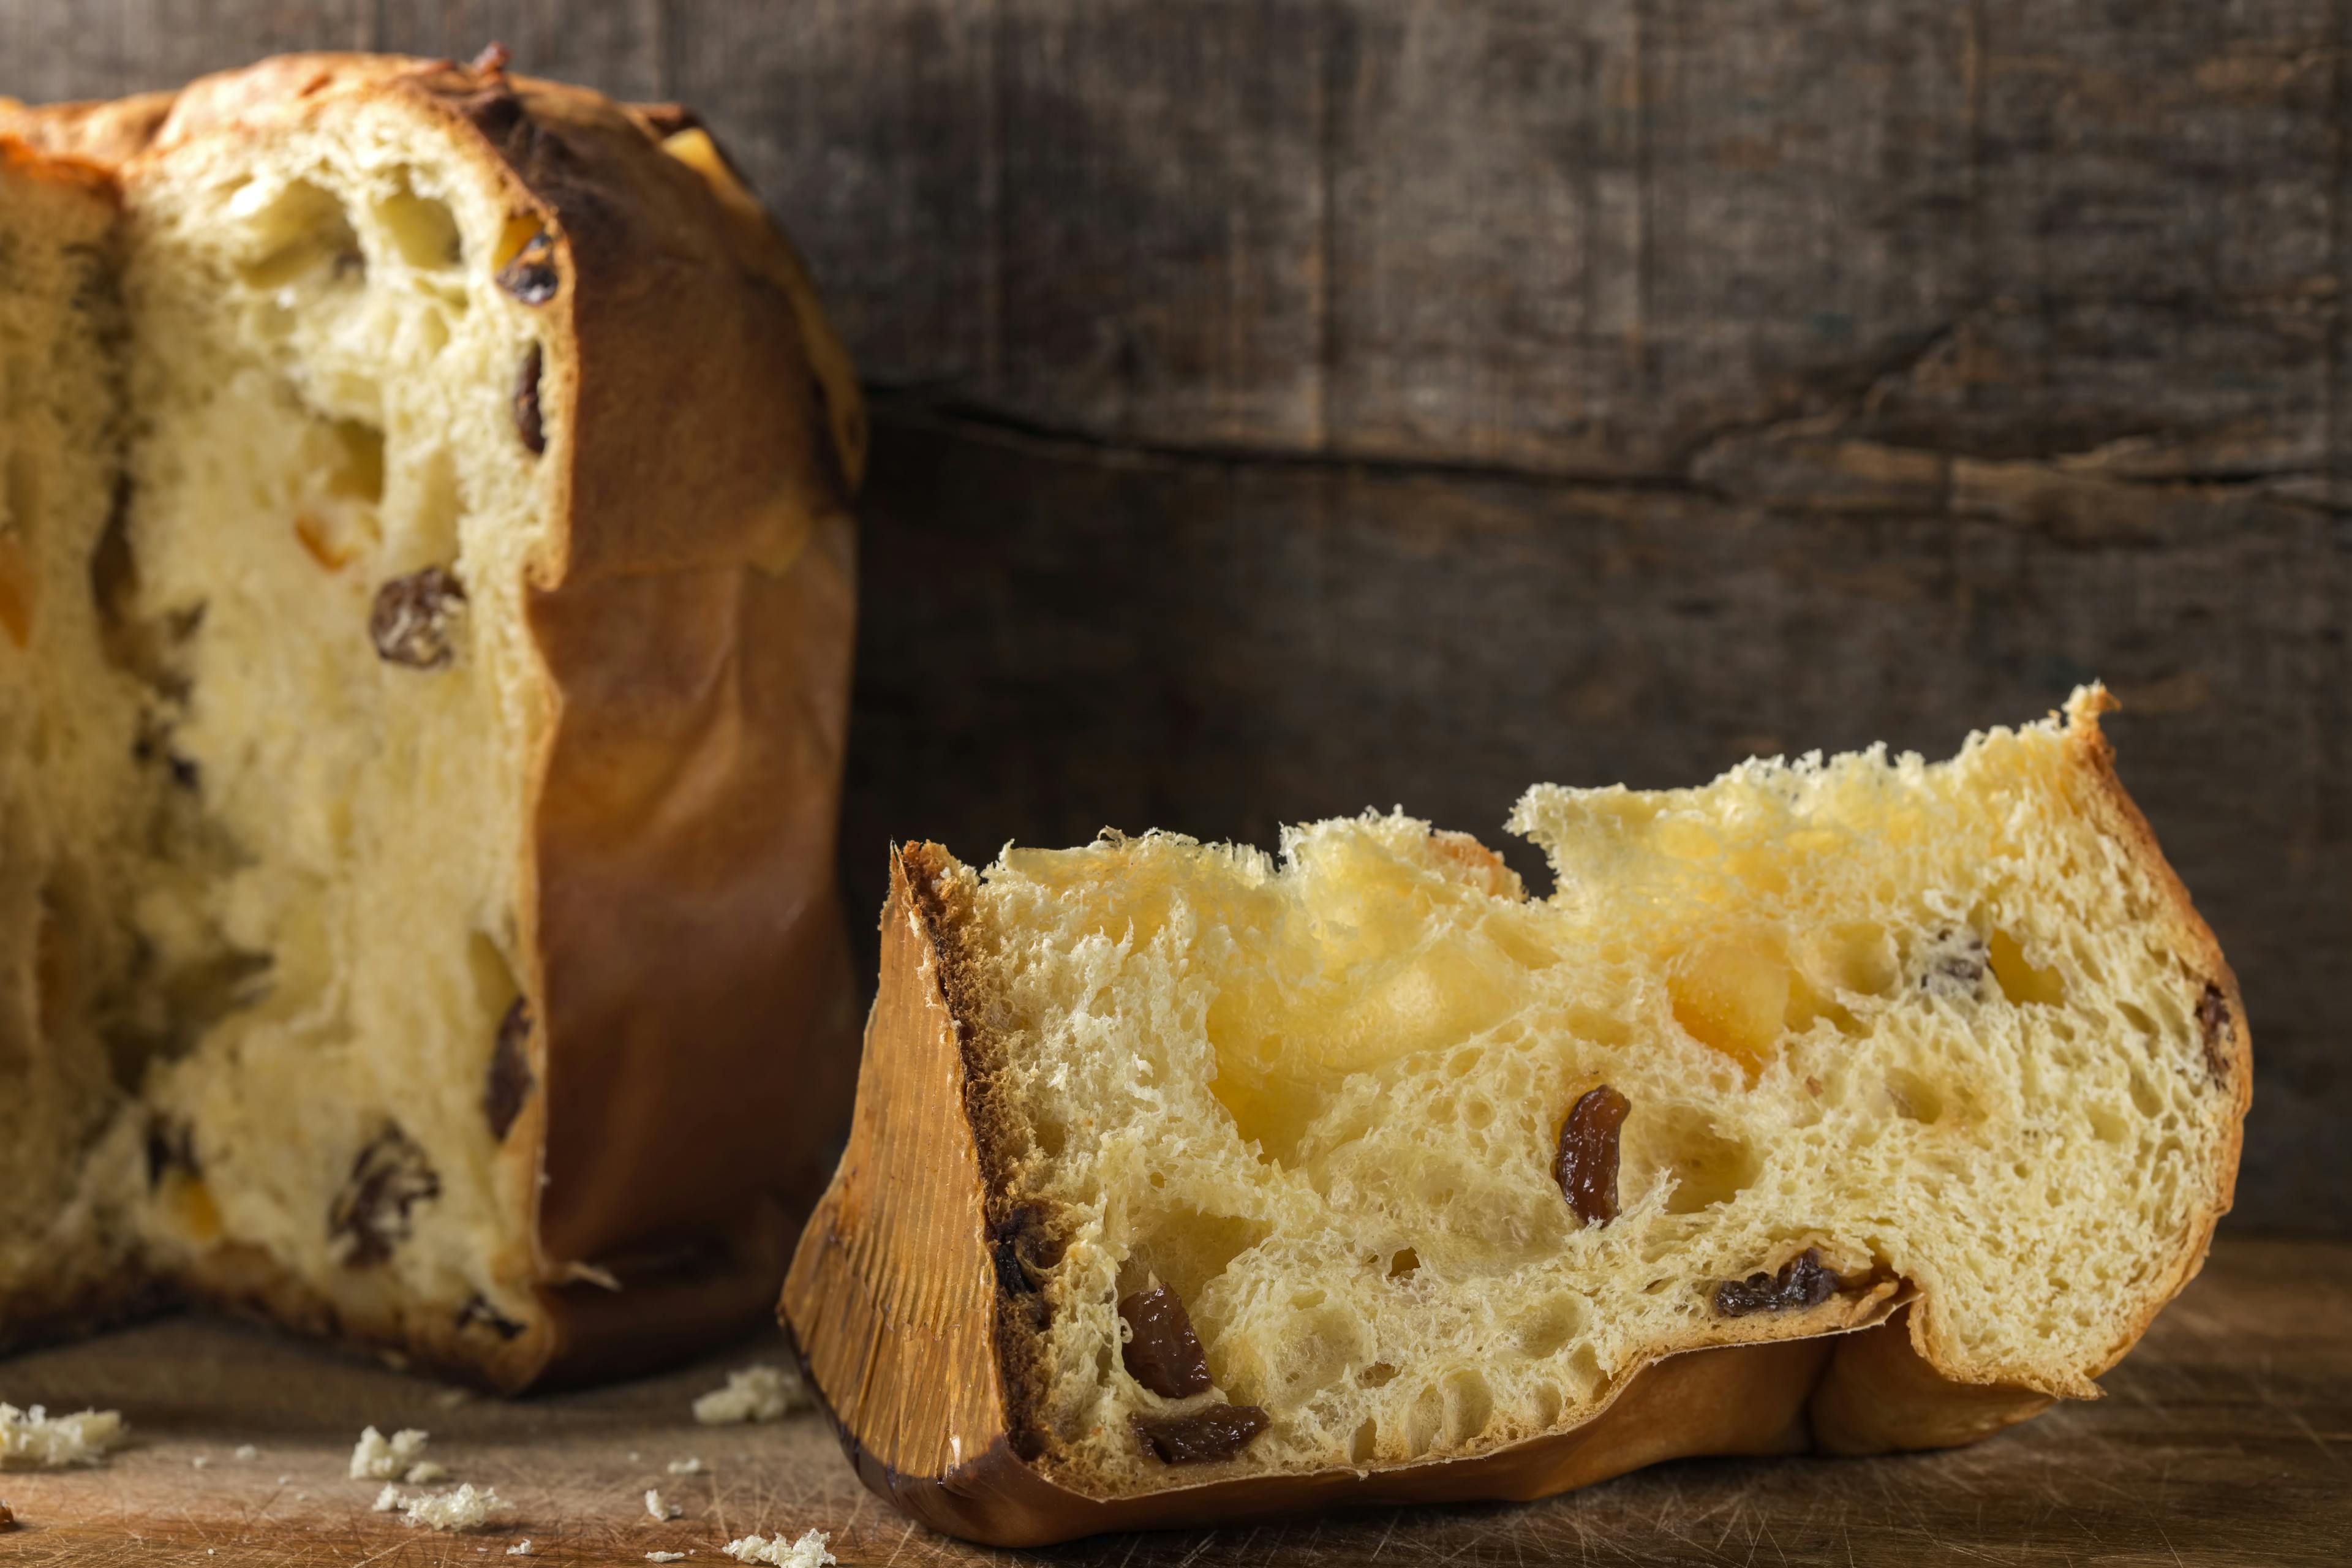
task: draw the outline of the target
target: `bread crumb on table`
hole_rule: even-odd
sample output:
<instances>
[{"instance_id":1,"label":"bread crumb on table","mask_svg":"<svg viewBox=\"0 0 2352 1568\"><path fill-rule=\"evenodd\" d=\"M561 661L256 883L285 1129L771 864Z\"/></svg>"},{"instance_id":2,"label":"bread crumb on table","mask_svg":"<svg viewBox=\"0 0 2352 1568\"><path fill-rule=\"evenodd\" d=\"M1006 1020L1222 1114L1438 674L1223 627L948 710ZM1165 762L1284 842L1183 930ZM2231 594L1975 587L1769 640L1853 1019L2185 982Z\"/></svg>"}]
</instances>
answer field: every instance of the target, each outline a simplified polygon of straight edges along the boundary
<instances>
[{"instance_id":1,"label":"bread crumb on table","mask_svg":"<svg viewBox=\"0 0 2352 1568\"><path fill-rule=\"evenodd\" d=\"M759 1364L730 1372L726 1386L696 1398L692 1411L698 1424L712 1425L773 1421L794 1410L814 1405L799 1376L772 1364Z\"/></svg>"},{"instance_id":2,"label":"bread crumb on table","mask_svg":"<svg viewBox=\"0 0 2352 1568\"><path fill-rule=\"evenodd\" d=\"M430 1434L419 1429L402 1429L387 1438L372 1425L366 1427L354 1447L350 1463L349 1475L352 1479L396 1479L405 1475L421 1462Z\"/></svg>"},{"instance_id":3,"label":"bread crumb on table","mask_svg":"<svg viewBox=\"0 0 2352 1568\"><path fill-rule=\"evenodd\" d=\"M398 1484L388 1482L380 1491L371 1507L374 1512L392 1512L401 1505L401 1496Z\"/></svg>"},{"instance_id":4,"label":"bread crumb on table","mask_svg":"<svg viewBox=\"0 0 2352 1568\"><path fill-rule=\"evenodd\" d=\"M410 1467L403 1479L408 1485L424 1485L446 1480L449 1477L449 1470L438 1462L428 1460Z\"/></svg>"},{"instance_id":5,"label":"bread crumb on table","mask_svg":"<svg viewBox=\"0 0 2352 1568\"><path fill-rule=\"evenodd\" d=\"M677 1552L657 1551L645 1552L645 1559L649 1562L665 1563L684 1561L688 1553Z\"/></svg>"},{"instance_id":6,"label":"bread crumb on table","mask_svg":"<svg viewBox=\"0 0 2352 1568\"><path fill-rule=\"evenodd\" d=\"M524 1538L506 1549L506 1555L514 1556L530 1556L533 1554L532 1543L530 1538Z\"/></svg>"},{"instance_id":7,"label":"bread crumb on table","mask_svg":"<svg viewBox=\"0 0 2352 1568\"><path fill-rule=\"evenodd\" d=\"M734 1540L723 1549L726 1554L745 1564L766 1564L771 1568L822 1568L837 1561L827 1549L829 1532L812 1530L788 1543L781 1534L772 1540L756 1534Z\"/></svg>"},{"instance_id":8,"label":"bread crumb on table","mask_svg":"<svg viewBox=\"0 0 2352 1568\"><path fill-rule=\"evenodd\" d=\"M678 1507L666 1503L657 1489L649 1489L643 1494L646 1511L656 1521L666 1522L681 1517L683 1510Z\"/></svg>"},{"instance_id":9,"label":"bread crumb on table","mask_svg":"<svg viewBox=\"0 0 2352 1568\"><path fill-rule=\"evenodd\" d=\"M258 1448L250 1443L238 1446L234 1451L233 1458L240 1461L250 1461L258 1458Z\"/></svg>"},{"instance_id":10,"label":"bread crumb on table","mask_svg":"<svg viewBox=\"0 0 2352 1568\"><path fill-rule=\"evenodd\" d=\"M480 1528L487 1524L490 1514L513 1506L498 1497L493 1488L478 1489L468 1482L452 1492L404 1499L399 1503L405 1525L427 1527L438 1531L462 1531Z\"/></svg>"},{"instance_id":11,"label":"bread crumb on table","mask_svg":"<svg viewBox=\"0 0 2352 1568\"><path fill-rule=\"evenodd\" d=\"M707 1467L698 1456L668 1463L667 1467L667 1473L676 1476L692 1476L707 1473Z\"/></svg>"},{"instance_id":12,"label":"bread crumb on table","mask_svg":"<svg viewBox=\"0 0 2352 1568\"><path fill-rule=\"evenodd\" d=\"M0 1468L91 1466L102 1463L109 1450L121 1444L129 1429L119 1412L88 1409L74 1415L49 1417L41 1405L26 1410L0 1402Z\"/></svg>"}]
</instances>

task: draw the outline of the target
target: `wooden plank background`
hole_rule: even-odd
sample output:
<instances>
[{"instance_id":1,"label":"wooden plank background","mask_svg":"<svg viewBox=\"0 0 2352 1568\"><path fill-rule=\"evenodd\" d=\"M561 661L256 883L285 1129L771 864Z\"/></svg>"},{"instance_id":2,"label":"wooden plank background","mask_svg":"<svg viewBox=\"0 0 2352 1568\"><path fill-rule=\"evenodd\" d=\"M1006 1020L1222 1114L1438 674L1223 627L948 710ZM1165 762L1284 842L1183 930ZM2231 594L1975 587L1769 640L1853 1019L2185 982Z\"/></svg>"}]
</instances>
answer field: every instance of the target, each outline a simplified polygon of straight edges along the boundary
<instances>
[{"instance_id":1,"label":"wooden plank background","mask_svg":"<svg viewBox=\"0 0 2352 1568\"><path fill-rule=\"evenodd\" d=\"M39 100L157 87L282 47L362 47L465 55L499 37L524 69L702 108L807 250L879 405L844 880L863 930L891 837L937 837L965 856L1153 824L1268 842L1279 820L1393 804L1489 836L1528 781L1690 783L1748 753L1889 742L1940 753L1973 726L2035 716L2095 675L2123 693L2122 767L2244 980L2261 1060L2237 1224L2352 1230L2343 986L2352 969L2352 373L2346 355L2352 8L2342 0L1603 0L1569 7L1538 0L800 0L785 5L557 0L8 0L0 6L0 89Z\"/></svg>"}]
</instances>

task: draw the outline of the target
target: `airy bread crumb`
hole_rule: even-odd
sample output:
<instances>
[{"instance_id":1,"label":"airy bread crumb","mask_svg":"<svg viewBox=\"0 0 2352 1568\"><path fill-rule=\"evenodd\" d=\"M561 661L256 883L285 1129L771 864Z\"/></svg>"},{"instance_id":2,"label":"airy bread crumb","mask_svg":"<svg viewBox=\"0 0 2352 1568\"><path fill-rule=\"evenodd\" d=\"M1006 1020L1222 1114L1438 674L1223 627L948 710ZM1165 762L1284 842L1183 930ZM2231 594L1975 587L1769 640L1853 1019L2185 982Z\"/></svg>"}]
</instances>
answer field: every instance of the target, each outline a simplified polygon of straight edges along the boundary
<instances>
[{"instance_id":1,"label":"airy bread crumb","mask_svg":"<svg viewBox=\"0 0 2352 1568\"><path fill-rule=\"evenodd\" d=\"M690 1476L707 1473L707 1468L699 1457L690 1457L685 1459L670 1462L667 1467L667 1473L676 1476Z\"/></svg>"},{"instance_id":2,"label":"airy bread crumb","mask_svg":"<svg viewBox=\"0 0 2352 1568\"><path fill-rule=\"evenodd\" d=\"M372 1506L373 1512L393 1512L401 1506L402 1500L398 1483L387 1482L379 1492Z\"/></svg>"},{"instance_id":3,"label":"airy bread crumb","mask_svg":"<svg viewBox=\"0 0 2352 1568\"><path fill-rule=\"evenodd\" d=\"M762 1363L730 1372L726 1385L697 1398L692 1405L695 1419L703 1426L773 1421L794 1410L810 1407L813 1403L798 1375L773 1365Z\"/></svg>"},{"instance_id":4,"label":"airy bread crumb","mask_svg":"<svg viewBox=\"0 0 2352 1568\"><path fill-rule=\"evenodd\" d=\"M352 1479L395 1479L405 1476L413 1483L420 1483L420 1478L409 1473L421 1463L430 1435L419 1429L402 1429L387 1438L372 1425L366 1427L356 1444L350 1461L349 1475Z\"/></svg>"},{"instance_id":5,"label":"airy bread crumb","mask_svg":"<svg viewBox=\"0 0 2352 1568\"><path fill-rule=\"evenodd\" d=\"M102 1463L108 1452L124 1441L128 1429L119 1412L89 1409L69 1415L48 1417L44 1406L36 1405L26 1410L0 1402L0 1468L89 1467Z\"/></svg>"},{"instance_id":6,"label":"airy bread crumb","mask_svg":"<svg viewBox=\"0 0 2352 1568\"><path fill-rule=\"evenodd\" d=\"M746 1564L765 1564L772 1568L820 1568L838 1562L827 1549L829 1532L811 1530L788 1544L781 1535L772 1539L754 1534L732 1541L723 1549L726 1554Z\"/></svg>"},{"instance_id":7,"label":"airy bread crumb","mask_svg":"<svg viewBox=\"0 0 2352 1568\"><path fill-rule=\"evenodd\" d=\"M511 1556L530 1556L533 1554L532 1542L529 1538L525 1538L506 1549L506 1554Z\"/></svg>"},{"instance_id":8,"label":"airy bread crumb","mask_svg":"<svg viewBox=\"0 0 2352 1568\"><path fill-rule=\"evenodd\" d=\"M646 1511L656 1521L665 1522L681 1517L683 1511L680 1508L666 1503L657 1489L648 1489L644 1495Z\"/></svg>"},{"instance_id":9,"label":"airy bread crumb","mask_svg":"<svg viewBox=\"0 0 2352 1568\"><path fill-rule=\"evenodd\" d=\"M454 1492L405 1499L400 1503L405 1524L442 1531L462 1531L482 1528L491 1513L513 1506L498 1497L493 1488L478 1489L467 1482Z\"/></svg>"},{"instance_id":10,"label":"airy bread crumb","mask_svg":"<svg viewBox=\"0 0 2352 1568\"><path fill-rule=\"evenodd\" d=\"M645 1553L645 1559L649 1562L657 1563L673 1563L685 1560L688 1553L677 1552L654 1551Z\"/></svg>"}]
</instances>

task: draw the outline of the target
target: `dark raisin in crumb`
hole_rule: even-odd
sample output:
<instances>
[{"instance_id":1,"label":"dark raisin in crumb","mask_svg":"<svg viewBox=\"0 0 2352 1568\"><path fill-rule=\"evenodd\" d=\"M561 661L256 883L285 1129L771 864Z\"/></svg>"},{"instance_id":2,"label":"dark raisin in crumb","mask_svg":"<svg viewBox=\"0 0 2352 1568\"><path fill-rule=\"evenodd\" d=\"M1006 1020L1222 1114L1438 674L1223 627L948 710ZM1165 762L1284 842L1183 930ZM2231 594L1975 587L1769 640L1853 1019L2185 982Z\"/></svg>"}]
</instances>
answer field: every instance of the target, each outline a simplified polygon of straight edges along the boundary
<instances>
[{"instance_id":1,"label":"dark raisin in crumb","mask_svg":"<svg viewBox=\"0 0 2352 1568\"><path fill-rule=\"evenodd\" d=\"M1554 1172L1557 1183L1580 1222L1605 1225L1619 1215L1617 1187L1621 1129L1630 1111L1630 1101L1621 1093L1604 1084L1580 1097L1561 1127Z\"/></svg>"},{"instance_id":2,"label":"dark raisin in crumb","mask_svg":"<svg viewBox=\"0 0 2352 1568\"><path fill-rule=\"evenodd\" d=\"M482 1294L477 1293L461 1307L456 1317L456 1326L461 1330L476 1327L485 1329L503 1341L511 1341L524 1332L524 1325L499 1313Z\"/></svg>"},{"instance_id":3,"label":"dark raisin in crumb","mask_svg":"<svg viewBox=\"0 0 2352 1568\"><path fill-rule=\"evenodd\" d=\"M449 665L455 653L452 626L467 597L459 581L446 568L435 566L385 582L377 593L370 618L370 636L380 657L383 661L418 669L436 669Z\"/></svg>"},{"instance_id":4,"label":"dark raisin in crumb","mask_svg":"<svg viewBox=\"0 0 2352 1568\"><path fill-rule=\"evenodd\" d=\"M1131 1425L1145 1453L1166 1466L1220 1461L1239 1452L1270 1425L1266 1412L1255 1405L1213 1405L1187 1415L1158 1417L1131 1416Z\"/></svg>"},{"instance_id":5,"label":"dark raisin in crumb","mask_svg":"<svg viewBox=\"0 0 2352 1568\"><path fill-rule=\"evenodd\" d=\"M2210 982L2205 984L2202 994L2195 1008L2195 1016L2200 1026L2204 1055L2210 1077L2217 1085L2227 1080L2230 1057L2229 1047L2235 1040L2236 1026L2226 998L2217 985Z\"/></svg>"},{"instance_id":6,"label":"dark raisin in crumb","mask_svg":"<svg viewBox=\"0 0 2352 1568\"><path fill-rule=\"evenodd\" d=\"M534 1020L526 998L518 997L504 1015L498 1030L486 1079L483 1104L486 1119L496 1139L503 1142L536 1084L527 1048Z\"/></svg>"},{"instance_id":7,"label":"dark raisin in crumb","mask_svg":"<svg viewBox=\"0 0 2352 1568\"><path fill-rule=\"evenodd\" d=\"M144 1141L148 1182L151 1190L160 1185L166 1175L177 1171L193 1176L201 1175L201 1167L194 1151L192 1126L158 1114L149 1120Z\"/></svg>"},{"instance_id":8,"label":"dark raisin in crumb","mask_svg":"<svg viewBox=\"0 0 2352 1568\"><path fill-rule=\"evenodd\" d=\"M541 384L543 358L541 348L534 342L524 356L519 370L512 395L513 419L520 437L526 449L535 455L543 453L545 445L541 408Z\"/></svg>"},{"instance_id":9,"label":"dark raisin in crumb","mask_svg":"<svg viewBox=\"0 0 2352 1568\"><path fill-rule=\"evenodd\" d=\"M560 288L560 278L553 262L553 249L549 237L542 231L532 236L517 255L495 276L498 286L524 304L541 305L554 298Z\"/></svg>"},{"instance_id":10,"label":"dark raisin in crumb","mask_svg":"<svg viewBox=\"0 0 2352 1568\"><path fill-rule=\"evenodd\" d=\"M1213 1382L1202 1347L1195 1334L1181 1298L1170 1287L1155 1282L1149 1290L1133 1293L1118 1301L1118 1312L1131 1332L1121 1352L1126 1370L1143 1386L1165 1398L1180 1398L1208 1391Z\"/></svg>"},{"instance_id":11,"label":"dark raisin in crumb","mask_svg":"<svg viewBox=\"0 0 2352 1568\"><path fill-rule=\"evenodd\" d=\"M417 1204L439 1196L439 1182L422 1148L395 1125L389 1125L354 1158L351 1175L331 1205L327 1226L331 1245L344 1266L356 1268L378 1265L389 1259L395 1246L412 1233L411 1209Z\"/></svg>"},{"instance_id":12,"label":"dark raisin in crumb","mask_svg":"<svg viewBox=\"0 0 2352 1568\"><path fill-rule=\"evenodd\" d=\"M1004 1220L992 1227L992 1255L1004 1310L1025 1321L1034 1331L1042 1332L1050 1321L1050 1308L1035 1278L1058 1261L1060 1250L1038 1211L1026 1205L1014 1208Z\"/></svg>"},{"instance_id":13,"label":"dark raisin in crumb","mask_svg":"<svg viewBox=\"0 0 2352 1568\"><path fill-rule=\"evenodd\" d=\"M1762 1311L1780 1311L1816 1306L1831 1299L1839 1289L1838 1277L1822 1266L1818 1250L1810 1247L1772 1275L1758 1272L1738 1281L1718 1282L1711 1297L1715 1312L1721 1317L1738 1317Z\"/></svg>"}]
</instances>

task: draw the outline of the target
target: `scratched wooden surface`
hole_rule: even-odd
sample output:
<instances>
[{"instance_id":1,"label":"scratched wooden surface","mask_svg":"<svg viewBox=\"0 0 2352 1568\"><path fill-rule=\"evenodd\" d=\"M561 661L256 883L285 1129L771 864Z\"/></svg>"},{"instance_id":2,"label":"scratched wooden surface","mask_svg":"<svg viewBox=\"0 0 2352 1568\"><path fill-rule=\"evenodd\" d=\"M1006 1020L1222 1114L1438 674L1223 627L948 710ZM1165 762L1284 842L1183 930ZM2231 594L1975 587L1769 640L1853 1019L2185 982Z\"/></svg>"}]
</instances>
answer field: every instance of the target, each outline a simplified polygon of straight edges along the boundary
<instances>
[{"instance_id":1,"label":"scratched wooden surface","mask_svg":"<svg viewBox=\"0 0 2352 1568\"><path fill-rule=\"evenodd\" d=\"M691 1368L616 1388L508 1404L448 1398L436 1386L236 1325L184 1318L0 1363L0 1399L121 1407L137 1442L99 1471L0 1475L0 1493L25 1523L0 1538L0 1561L30 1568L145 1564L409 1564L486 1563L527 1535L540 1562L639 1564L650 1550L689 1552L710 1563L730 1534L827 1529L844 1563L958 1564L1016 1560L1087 1568L1234 1568L1276 1562L1317 1568L1349 1563L1803 1564L1905 1568L1944 1563L2205 1568L2259 1563L2343 1564L2352 1553L2352 1243L2225 1237L2210 1266L2105 1384L2105 1399L2065 1407L1971 1449L1871 1460L1681 1461L1538 1504L1367 1510L1228 1531L1114 1537L1034 1553L982 1552L912 1527L860 1489L815 1415L761 1427L698 1428L688 1406L729 1367L782 1352L772 1342L739 1346ZM478 1535L423 1533L368 1510L378 1485L344 1479L352 1441L366 1424L423 1426L457 1479L492 1486L517 1506L497 1529ZM686 1510L677 1522L656 1524L643 1509L649 1486ZM666 1466L692 1456L711 1474L673 1479Z\"/></svg>"}]
</instances>

